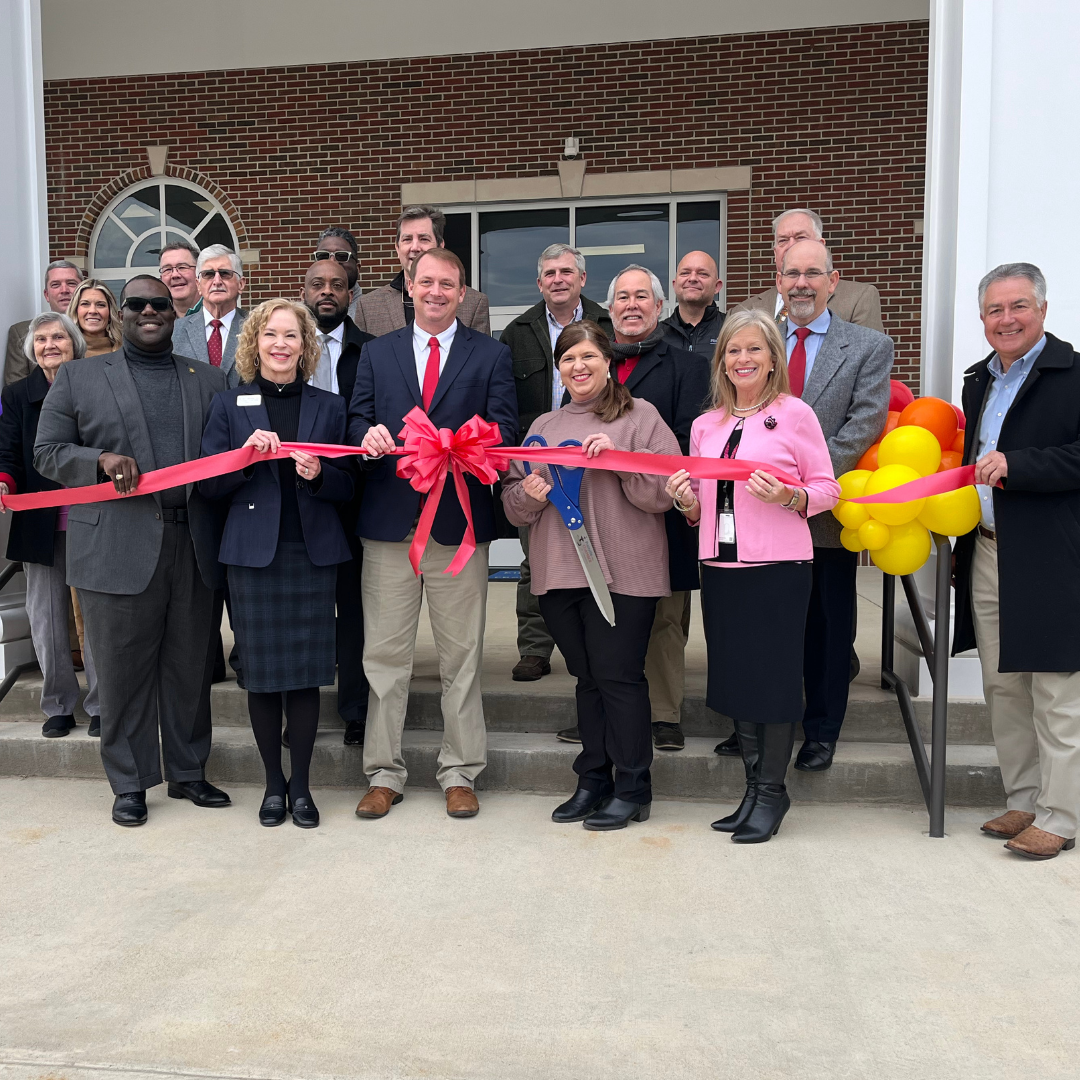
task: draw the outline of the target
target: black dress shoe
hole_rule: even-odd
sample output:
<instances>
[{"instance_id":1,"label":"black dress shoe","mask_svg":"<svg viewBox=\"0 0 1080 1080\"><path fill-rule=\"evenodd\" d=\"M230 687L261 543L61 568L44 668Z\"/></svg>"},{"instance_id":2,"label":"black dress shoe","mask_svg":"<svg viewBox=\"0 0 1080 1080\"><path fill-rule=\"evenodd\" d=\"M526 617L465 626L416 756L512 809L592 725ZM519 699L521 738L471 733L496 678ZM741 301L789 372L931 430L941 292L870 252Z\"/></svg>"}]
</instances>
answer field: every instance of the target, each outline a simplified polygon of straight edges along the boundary
<instances>
[{"instance_id":1,"label":"black dress shoe","mask_svg":"<svg viewBox=\"0 0 1080 1080\"><path fill-rule=\"evenodd\" d=\"M351 746L360 746L364 744L366 729L366 720L360 720L358 721L347 721L343 741L344 745Z\"/></svg>"},{"instance_id":2,"label":"black dress shoe","mask_svg":"<svg viewBox=\"0 0 1080 1080\"><path fill-rule=\"evenodd\" d=\"M66 736L75 726L75 721L73 716L69 715L61 715L48 718L42 726L42 736L49 738L54 738Z\"/></svg>"},{"instance_id":3,"label":"black dress shoe","mask_svg":"<svg viewBox=\"0 0 1080 1080\"><path fill-rule=\"evenodd\" d=\"M586 788L579 787L571 798L557 807L552 813L551 817L554 822L561 823L569 823L583 820L599 807L605 800L611 798L610 794L601 794Z\"/></svg>"},{"instance_id":4,"label":"black dress shoe","mask_svg":"<svg viewBox=\"0 0 1080 1080\"><path fill-rule=\"evenodd\" d=\"M310 796L302 796L294 799L290 796L288 806L291 813L294 825L303 828L317 828L320 820L319 812Z\"/></svg>"},{"instance_id":5,"label":"black dress shoe","mask_svg":"<svg viewBox=\"0 0 1080 1080\"><path fill-rule=\"evenodd\" d=\"M626 828L630 821L643 822L649 819L651 808L651 802L640 804L616 798L611 798L604 801L598 809L583 821L583 827L590 831L610 831Z\"/></svg>"},{"instance_id":6,"label":"black dress shoe","mask_svg":"<svg viewBox=\"0 0 1080 1080\"><path fill-rule=\"evenodd\" d=\"M259 809L259 823L266 827L272 827L280 825L286 820L287 814L285 797L280 795L274 795L265 797Z\"/></svg>"},{"instance_id":7,"label":"black dress shoe","mask_svg":"<svg viewBox=\"0 0 1080 1080\"><path fill-rule=\"evenodd\" d=\"M832 766L837 742L822 742L806 740L797 755L794 768L801 771L824 771Z\"/></svg>"},{"instance_id":8,"label":"black dress shoe","mask_svg":"<svg viewBox=\"0 0 1080 1080\"><path fill-rule=\"evenodd\" d=\"M216 808L231 805L231 800L228 794L203 780L188 782L169 782L167 793L170 798L179 799L188 799L199 806Z\"/></svg>"},{"instance_id":9,"label":"black dress shoe","mask_svg":"<svg viewBox=\"0 0 1080 1080\"><path fill-rule=\"evenodd\" d=\"M117 824L123 826L137 826L145 824L148 817L147 813L145 792L140 792L123 793L115 797L112 813L112 820Z\"/></svg>"},{"instance_id":10,"label":"black dress shoe","mask_svg":"<svg viewBox=\"0 0 1080 1080\"><path fill-rule=\"evenodd\" d=\"M87 733L88 737L96 738L100 738L101 734L101 725L100 716L90 717L90 721Z\"/></svg>"},{"instance_id":11,"label":"black dress shoe","mask_svg":"<svg viewBox=\"0 0 1080 1080\"><path fill-rule=\"evenodd\" d=\"M722 756L740 756L740 747L737 733L733 732L727 739L717 744L714 748L715 753Z\"/></svg>"},{"instance_id":12,"label":"black dress shoe","mask_svg":"<svg viewBox=\"0 0 1080 1080\"><path fill-rule=\"evenodd\" d=\"M685 738L679 723L657 722L652 725L652 731L654 747L661 750L682 750L685 746Z\"/></svg>"},{"instance_id":13,"label":"black dress shoe","mask_svg":"<svg viewBox=\"0 0 1080 1080\"><path fill-rule=\"evenodd\" d=\"M512 670L512 681L536 681L551 673L551 667L548 659L538 655L528 655L522 657Z\"/></svg>"},{"instance_id":14,"label":"black dress shoe","mask_svg":"<svg viewBox=\"0 0 1080 1080\"><path fill-rule=\"evenodd\" d=\"M577 725L558 731L555 736L558 741L577 744L581 744L581 739Z\"/></svg>"}]
</instances>

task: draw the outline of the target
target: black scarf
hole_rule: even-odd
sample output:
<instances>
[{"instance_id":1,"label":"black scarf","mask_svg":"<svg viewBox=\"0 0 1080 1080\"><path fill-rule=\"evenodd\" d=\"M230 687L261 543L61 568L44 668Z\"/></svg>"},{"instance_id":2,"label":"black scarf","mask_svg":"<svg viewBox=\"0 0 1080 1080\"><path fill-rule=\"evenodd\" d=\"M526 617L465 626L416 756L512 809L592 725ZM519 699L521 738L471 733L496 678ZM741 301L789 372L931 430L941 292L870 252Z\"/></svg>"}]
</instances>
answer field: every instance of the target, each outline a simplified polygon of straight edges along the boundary
<instances>
[{"instance_id":1,"label":"black scarf","mask_svg":"<svg viewBox=\"0 0 1080 1080\"><path fill-rule=\"evenodd\" d=\"M650 335L642 341L621 343L612 341L612 350L617 361L642 354L649 351L659 344L663 339L664 334L659 324Z\"/></svg>"}]
</instances>

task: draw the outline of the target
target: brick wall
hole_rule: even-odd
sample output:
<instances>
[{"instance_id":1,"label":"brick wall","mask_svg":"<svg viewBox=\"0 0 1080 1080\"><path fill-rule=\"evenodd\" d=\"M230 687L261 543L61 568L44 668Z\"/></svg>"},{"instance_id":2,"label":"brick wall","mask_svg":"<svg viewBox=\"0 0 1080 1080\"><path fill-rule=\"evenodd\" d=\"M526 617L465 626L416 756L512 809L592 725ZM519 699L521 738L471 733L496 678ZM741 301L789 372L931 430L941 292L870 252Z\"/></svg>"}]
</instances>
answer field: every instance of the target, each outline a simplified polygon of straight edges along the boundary
<instances>
[{"instance_id":1,"label":"brick wall","mask_svg":"<svg viewBox=\"0 0 1080 1080\"><path fill-rule=\"evenodd\" d=\"M356 233L362 249L361 281L365 288L383 283L396 268L390 244L403 182L552 175L564 137L577 135L590 171L752 166L754 187L729 199L728 299L733 302L771 283L768 221L786 205L810 205L823 215L838 268L845 276L879 285L887 330L896 338L899 375L917 384L922 241L914 225L922 216L928 31L925 21L558 49L285 68L50 82L44 87L52 257L84 253L92 221L119 184L147 175L145 145L170 144L169 170L206 183L228 203L245 245L261 250L260 262L249 274L249 300L295 293L318 231L326 224L344 224Z\"/></svg>"}]
</instances>

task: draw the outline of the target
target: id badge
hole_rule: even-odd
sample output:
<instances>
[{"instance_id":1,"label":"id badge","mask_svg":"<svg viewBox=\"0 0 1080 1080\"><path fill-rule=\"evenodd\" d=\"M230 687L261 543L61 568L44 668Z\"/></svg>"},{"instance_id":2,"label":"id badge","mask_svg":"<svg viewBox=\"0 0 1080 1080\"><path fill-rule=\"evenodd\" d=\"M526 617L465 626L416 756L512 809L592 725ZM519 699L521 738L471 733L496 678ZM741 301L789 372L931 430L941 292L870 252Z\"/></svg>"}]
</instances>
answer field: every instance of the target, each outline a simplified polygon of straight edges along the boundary
<instances>
[{"instance_id":1,"label":"id badge","mask_svg":"<svg viewBox=\"0 0 1080 1080\"><path fill-rule=\"evenodd\" d=\"M236 402L239 407L256 407L262 405L262 395L257 394L237 395Z\"/></svg>"},{"instance_id":2,"label":"id badge","mask_svg":"<svg viewBox=\"0 0 1080 1080\"><path fill-rule=\"evenodd\" d=\"M717 538L719 543L726 544L731 544L735 542L735 525L733 512L729 511L724 511L719 514L718 519Z\"/></svg>"}]
</instances>

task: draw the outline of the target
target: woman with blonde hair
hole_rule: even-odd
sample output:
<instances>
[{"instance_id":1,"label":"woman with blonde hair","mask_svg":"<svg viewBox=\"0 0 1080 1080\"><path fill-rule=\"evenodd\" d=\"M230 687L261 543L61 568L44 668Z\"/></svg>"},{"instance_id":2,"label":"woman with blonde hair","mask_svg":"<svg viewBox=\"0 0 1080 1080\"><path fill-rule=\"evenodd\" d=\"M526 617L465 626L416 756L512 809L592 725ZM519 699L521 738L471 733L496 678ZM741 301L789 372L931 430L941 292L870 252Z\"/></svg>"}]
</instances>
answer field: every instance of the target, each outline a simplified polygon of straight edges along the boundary
<instances>
[{"instance_id":1,"label":"woman with blonde hair","mask_svg":"<svg viewBox=\"0 0 1080 1080\"><path fill-rule=\"evenodd\" d=\"M806 517L831 509L839 495L825 438L813 410L790 392L785 348L774 320L759 311L739 311L725 318L712 362L712 408L693 422L690 454L714 458L743 458L765 464L743 481L692 480L684 470L670 476L666 491L690 523L699 527L699 558L702 562L702 612L708 652L707 706L734 719L746 775L746 793L737 811L713 823L715 830L730 833L736 843L761 843L775 835L790 805L784 782L802 709L803 640L811 586L812 543ZM779 480L772 471L792 477L794 485Z\"/></svg>"},{"instance_id":2,"label":"woman with blonde hair","mask_svg":"<svg viewBox=\"0 0 1080 1080\"><path fill-rule=\"evenodd\" d=\"M200 490L209 497L230 501L219 557L227 567L234 629L243 659L250 720L266 772L266 789L258 820L265 826L280 825L291 812L295 826L314 829L320 821L309 787L309 770L319 719L319 687L335 682L335 596L337 565L352 557L335 505L353 497L351 466L294 450L287 459L259 462L245 470L200 482ZM204 456L252 445L262 452L277 452L282 442L344 443L346 434L346 404L342 396L308 385L320 358L316 324L305 306L280 298L263 302L250 313L241 331L235 358L242 385L216 395L208 414L201 447ZM287 782L281 766L282 698L290 734L291 776Z\"/></svg>"},{"instance_id":3,"label":"woman with blonde hair","mask_svg":"<svg viewBox=\"0 0 1080 1080\"><path fill-rule=\"evenodd\" d=\"M88 278L81 282L71 298L67 311L68 316L75 321L86 342L86 356L91 357L119 350L122 346L122 323L115 297L104 281L94 278Z\"/></svg>"}]
</instances>

